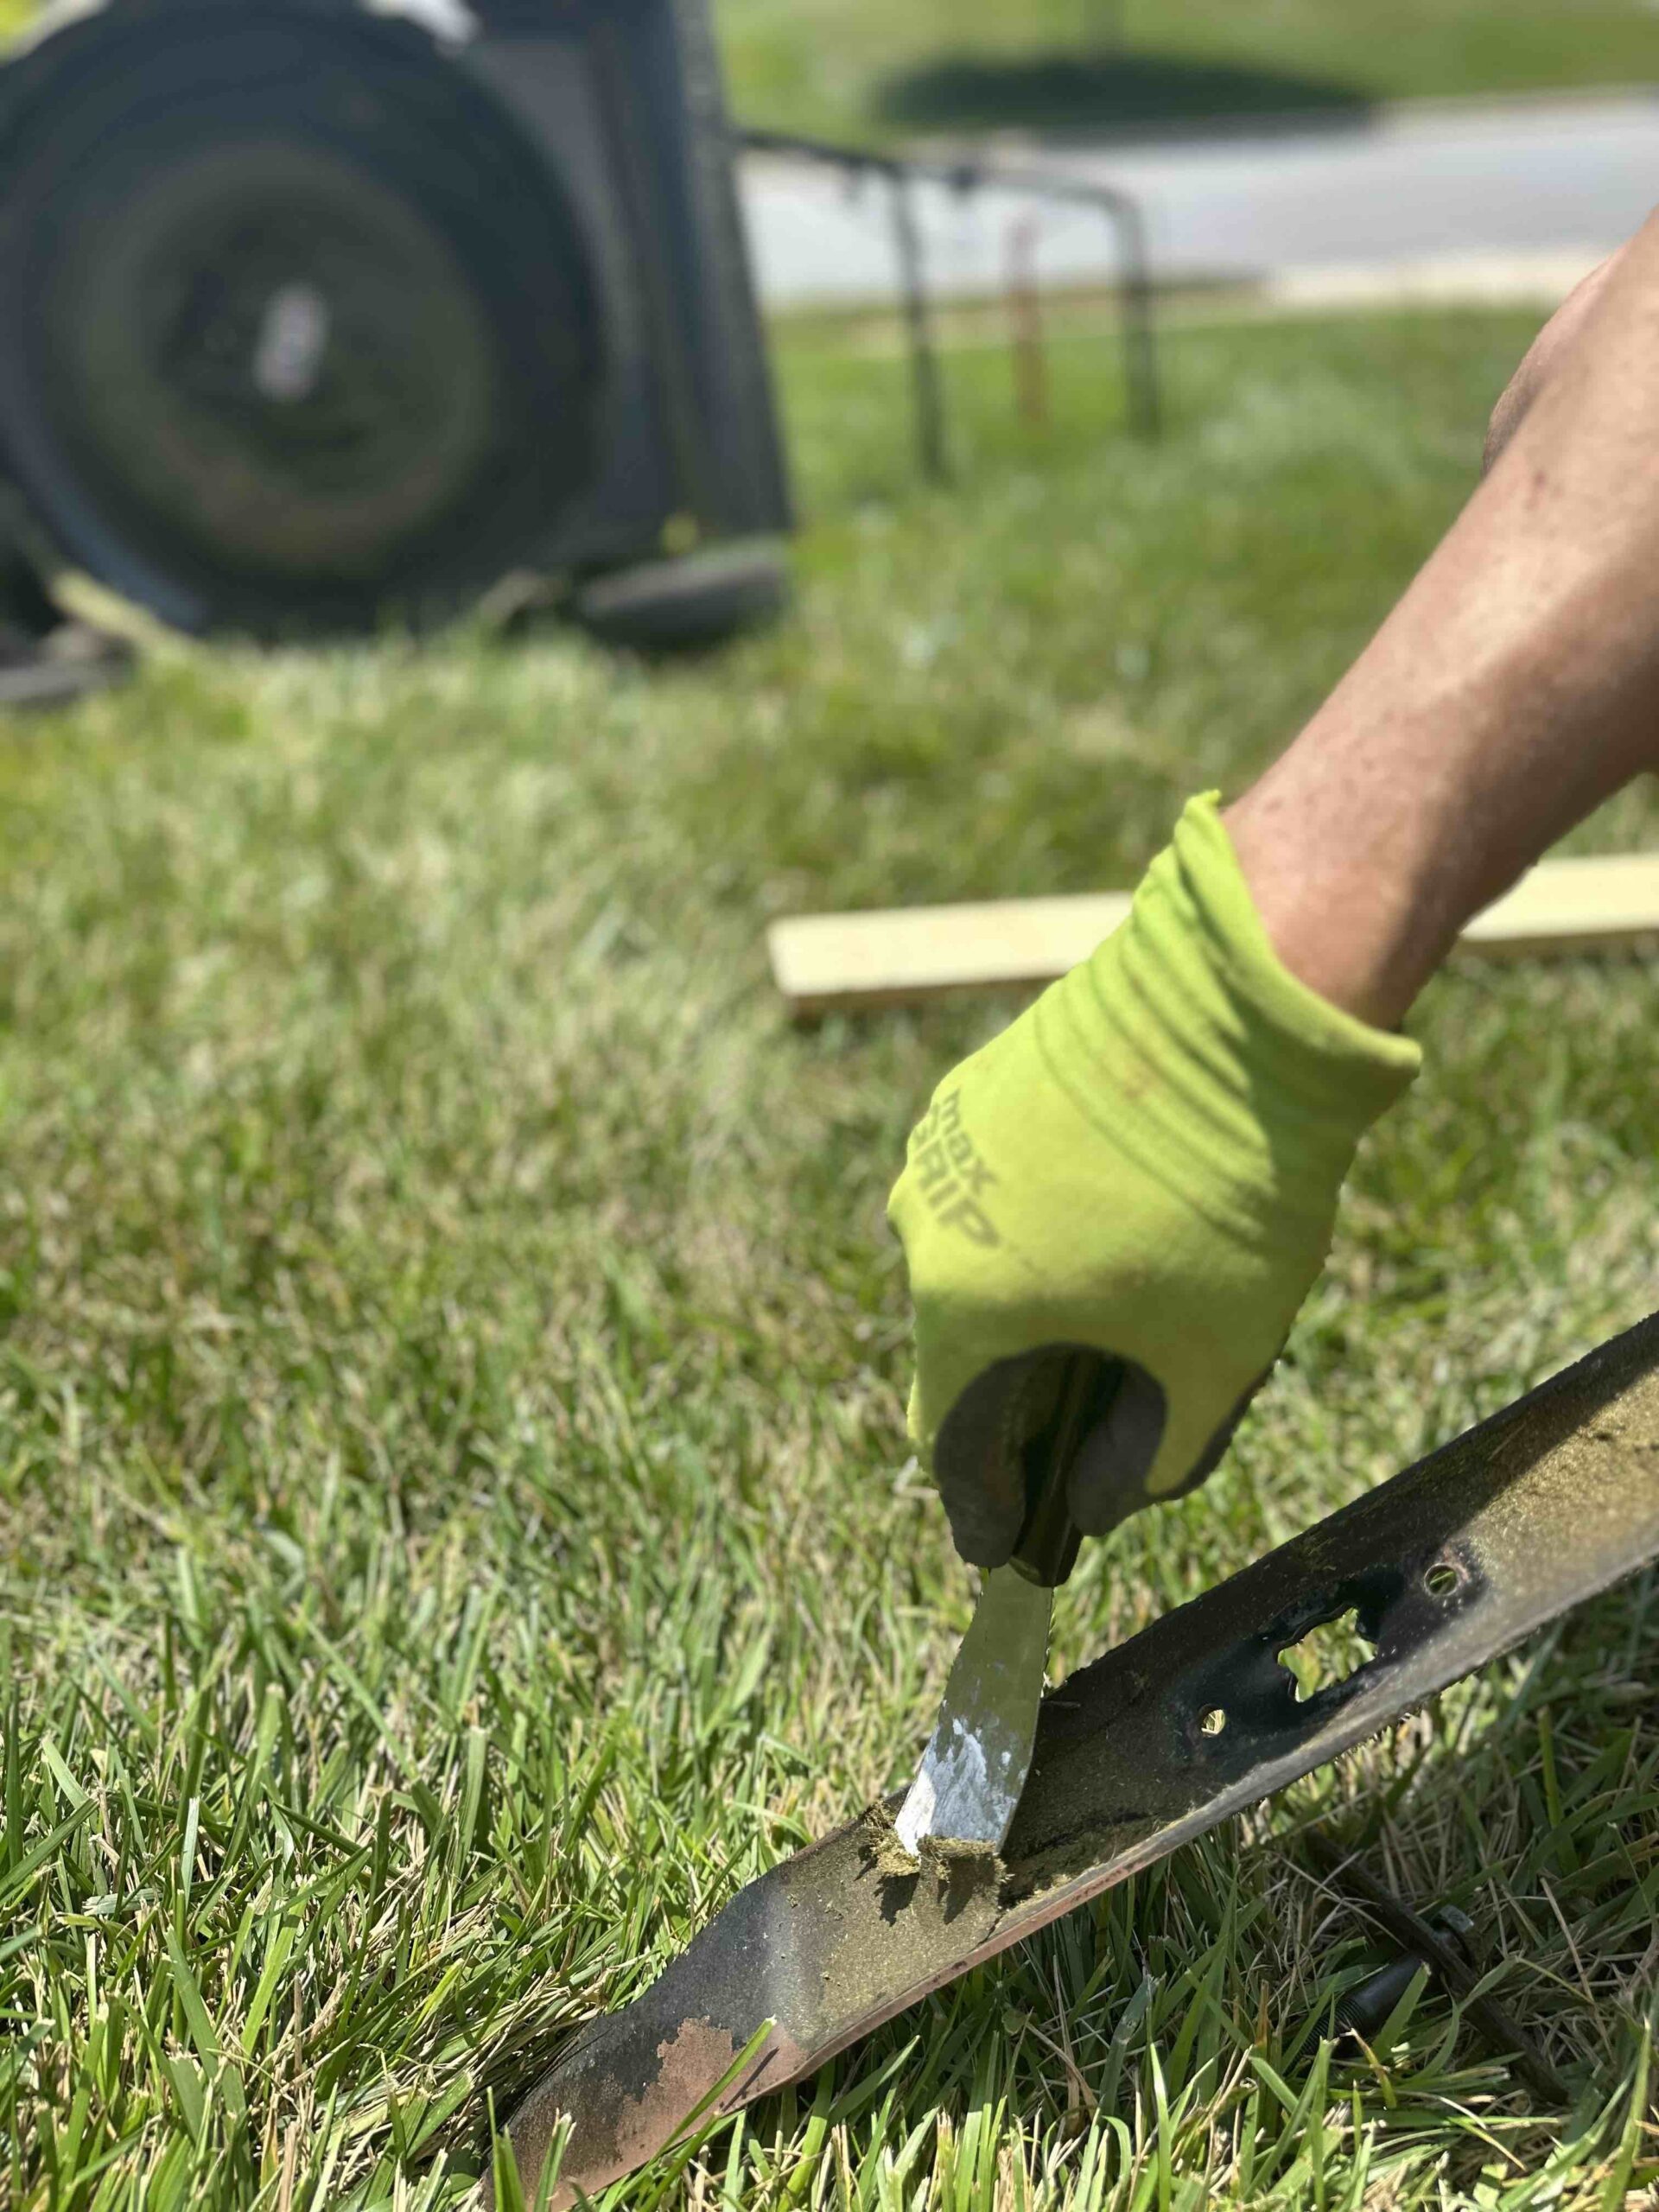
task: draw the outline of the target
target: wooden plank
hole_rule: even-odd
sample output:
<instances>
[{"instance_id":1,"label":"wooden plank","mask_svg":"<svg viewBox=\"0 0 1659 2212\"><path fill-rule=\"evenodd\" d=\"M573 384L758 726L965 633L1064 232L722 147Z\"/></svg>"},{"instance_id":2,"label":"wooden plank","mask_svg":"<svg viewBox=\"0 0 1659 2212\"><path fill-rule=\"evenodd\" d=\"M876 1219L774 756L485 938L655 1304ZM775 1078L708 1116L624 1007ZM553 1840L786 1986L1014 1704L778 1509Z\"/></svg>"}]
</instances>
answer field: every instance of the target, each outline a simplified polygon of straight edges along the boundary
<instances>
[{"instance_id":1,"label":"wooden plank","mask_svg":"<svg viewBox=\"0 0 1659 2212\"><path fill-rule=\"evenodd\" d=\"M1084 959L1125 917L1130 901L1127 893L1102 893L791 918L771 925L768 943L774 979L793 1014L803 1018L884 1006L917 1003L957 991L1034 990ZM1546 957L1659 946L1659 853L1548 860L1467 925L1460 944L1486 957Z\"/></svg>"},{"instance_id":2,"label":"wooden plank","mask_svg":"<svg viewBox=\"0 0 1659 2212\"><path fill-rule=\"evenodd\" d=\"M1466 925L1460 943L1491 956L1512 957L1638 949L1659 944L1659 854L1548 860L1534 869L1511 891Z\"/></svg>"}]
</instances>

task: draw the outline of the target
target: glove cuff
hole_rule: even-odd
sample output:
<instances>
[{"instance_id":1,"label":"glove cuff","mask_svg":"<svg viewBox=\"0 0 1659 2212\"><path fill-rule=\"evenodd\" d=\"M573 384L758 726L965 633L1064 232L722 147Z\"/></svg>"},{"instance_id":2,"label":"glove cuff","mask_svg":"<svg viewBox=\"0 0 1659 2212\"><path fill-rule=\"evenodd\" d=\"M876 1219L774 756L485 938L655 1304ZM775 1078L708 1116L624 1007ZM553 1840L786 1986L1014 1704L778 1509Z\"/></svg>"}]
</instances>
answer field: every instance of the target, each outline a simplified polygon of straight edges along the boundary
<instances>
[{"instance_id":1,"label":"glove cuff","mask_svg":"<svg viewBox=\"0 0 1659 2212\"><path fill-rule=\"evenodd\" d=\"M1252 1241L1281 1236L1287 1216L1327 1230L1337 1195L1363 1133L1408 1086L1421 1065L1421 1048L1408 1037L1376 1029L1328 1002L1290 973L1274 953L1218 810L1217 795L1205 793L1186 804L1171 844L1151 866L1123 925L1039 1004L1039 1033L1048 1065L1082 1110L1162 1180ZM1090 1081L1106 1058L1096 1046L1112 1039L1110 1087Z\"/></svg>"}]
</instances>

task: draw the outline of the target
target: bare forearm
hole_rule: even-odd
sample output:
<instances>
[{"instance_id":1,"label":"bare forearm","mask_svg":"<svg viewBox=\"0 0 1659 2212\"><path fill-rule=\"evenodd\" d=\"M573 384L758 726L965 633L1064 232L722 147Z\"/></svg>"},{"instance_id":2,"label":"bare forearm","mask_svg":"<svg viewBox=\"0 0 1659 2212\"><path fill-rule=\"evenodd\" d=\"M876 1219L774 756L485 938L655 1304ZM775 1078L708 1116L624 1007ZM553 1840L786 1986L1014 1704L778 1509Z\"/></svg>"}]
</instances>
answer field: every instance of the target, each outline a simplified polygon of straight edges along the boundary
<instances>
[{"instance_id":1,"label":"bare forearm","mask_svg":"<svg viewBox=\"0 0 1659 2212\"><path fill-rule=\"evenodd\" d=\"M1228 813L1228 825L1268 931L1287 966L1325 996L1382 1027L1396 1025L1468 919L1604 798L1659 760L1659 442L1648 393L1659 353L1659 234L1643 233L1577 315L1570 354L1520 413L1497 466L1371 645L1288 752Z\"/></svg>"}]
</instances>

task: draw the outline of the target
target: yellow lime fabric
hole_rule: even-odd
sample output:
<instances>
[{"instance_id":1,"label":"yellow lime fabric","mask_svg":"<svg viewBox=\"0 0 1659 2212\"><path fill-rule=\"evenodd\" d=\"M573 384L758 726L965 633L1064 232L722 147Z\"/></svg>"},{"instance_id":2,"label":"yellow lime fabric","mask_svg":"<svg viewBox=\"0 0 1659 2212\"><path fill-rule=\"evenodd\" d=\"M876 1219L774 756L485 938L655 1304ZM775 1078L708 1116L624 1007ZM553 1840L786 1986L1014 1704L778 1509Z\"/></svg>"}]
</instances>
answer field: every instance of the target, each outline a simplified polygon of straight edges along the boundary
<instances>
[{"instance_id":1,"label":"yellow lime fabric","mask_svg":"<svg viewBox=\"0 0 1659 2212\"><path fill-rule=\"evenodd\" d=\"M1162 1386L1167 1416L1144 1487L1151 1497L1174 1494L1191 1478L1213 1438L1271 1365L1327 1254L1340 1190L1362 1134L1414 1079L1421 1049L1405 1036L1377 1031L1327 1002L1291 975L1273 951L1211 793L1186 805L1171 844L1152 865L1121 928L1002 1033L944 1077L914 1135L888 1212L906 1253L914 1307L916 1363L911 1431L930 1460L944 1418L968 1385L999 1363L1053 1344L1087 1346L1138 1363Z\"/></svg>"}]
</instances>

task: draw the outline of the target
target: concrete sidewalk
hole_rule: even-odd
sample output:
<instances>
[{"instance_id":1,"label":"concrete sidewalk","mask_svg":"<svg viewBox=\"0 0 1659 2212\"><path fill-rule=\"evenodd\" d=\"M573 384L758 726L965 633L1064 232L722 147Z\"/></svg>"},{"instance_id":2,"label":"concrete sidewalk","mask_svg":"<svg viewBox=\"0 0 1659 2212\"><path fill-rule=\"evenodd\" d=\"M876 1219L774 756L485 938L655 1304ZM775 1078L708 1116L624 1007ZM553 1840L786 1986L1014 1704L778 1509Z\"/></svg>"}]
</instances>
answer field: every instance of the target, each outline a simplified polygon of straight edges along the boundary
<instances>
[{"instance_id":1,"label":"concrete sidewalk","mask_svg":"<svg viewBox=\"0 0 1659 2212\"><path fill-rule=\"evenodd\" d=\"M1360 298L1370 284L1389 296L1553 298L1659 202L1659 94L1632 92L1555 99L1410 104L1337 124L1052 149L1008 146L1011 162L1111 183L1135 195L1146 211L1156 279L1162 283L1272 282L1292 302ZM850 195L826 172L768 157L746 165L745 200L764 298L773 307L885 301L894 295L893 253L884 188L874 182ZM931 281L943 296L971 296L1001 289L1007 278L1012 229L1034 208L1029 197L997 191L962 197L931 183L918 192ZM1047 283L1097 283L1115 271L1112 235L1099 215L1073 207L1039 210L1038 265Z\"/></svg>"}]
</instances>

